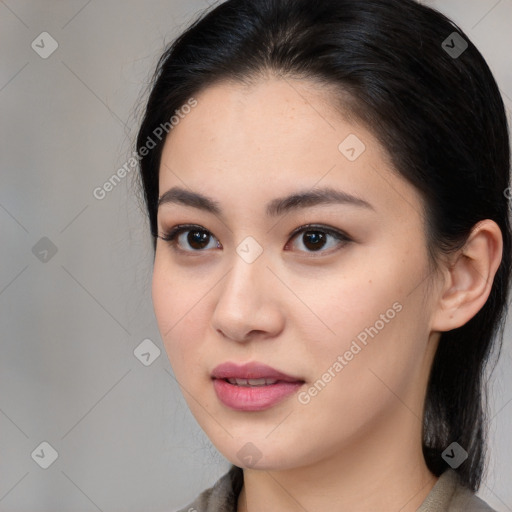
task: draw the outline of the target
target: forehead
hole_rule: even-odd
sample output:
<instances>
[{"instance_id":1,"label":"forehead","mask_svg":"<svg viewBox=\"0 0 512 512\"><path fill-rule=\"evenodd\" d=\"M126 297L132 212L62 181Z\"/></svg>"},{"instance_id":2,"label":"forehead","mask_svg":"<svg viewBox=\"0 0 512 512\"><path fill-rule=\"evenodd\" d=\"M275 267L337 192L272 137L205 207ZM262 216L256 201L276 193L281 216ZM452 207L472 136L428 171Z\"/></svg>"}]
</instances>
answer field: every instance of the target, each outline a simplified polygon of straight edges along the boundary
<instances>
[{"instance_id":1,"label":"forehead","mask_svg":"<svg viewBox=\"0 0 512 512\"><path fill-rule=\"evenodd\" d=\"M220 152L225 156L237 154L238 157L250 154L272 159L290 158L302 148L301 154L310 149L318 153L327 149L337 149L337 143L343 134L342 117L336 113L325 88L308 81L288 79L267 78L248 85L232 82L219 82L205 89L197 97L197 106L173 130L168 138L169 145L193 144L204 153L209 148ZM216 161L222 155L216 155ZM364 133L365 138L371 135Z\"/></svg>"},{"instance_id":2,"label":"forehead","mask_svg":"<svg viewBox=\"0 0 512 512\"><path fill-rule=\"evenodd\" d=\"M337 187L347 193L362 197L385 208L397 209L420 208L420 199L415 189L394 171L387 153L373 134L360 124L356 124L336 108L329 91L309 81L274 78L262 80L249 86L231 82L222 82L209 87L196 96L197 105L179 121L167 137L162 154L159 181L160 196L172 186L184 186L221 199L233 194L263 199L317 186Z\"/></svg>"}]
</instances>

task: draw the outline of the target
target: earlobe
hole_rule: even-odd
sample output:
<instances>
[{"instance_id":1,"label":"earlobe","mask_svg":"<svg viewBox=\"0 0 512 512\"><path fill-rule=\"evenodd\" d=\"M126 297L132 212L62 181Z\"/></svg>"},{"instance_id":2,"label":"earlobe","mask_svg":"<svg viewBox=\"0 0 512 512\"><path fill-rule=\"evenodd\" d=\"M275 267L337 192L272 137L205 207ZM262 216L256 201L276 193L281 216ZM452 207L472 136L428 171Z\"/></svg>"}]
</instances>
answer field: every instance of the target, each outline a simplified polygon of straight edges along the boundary
<instances>
[{"instance_id":1,"label":"earlobe","mask_svg":"<svg viewBox=\"0 0 512 512\"><path fill-rule=\"evenodd\" d=\"M451 330L462 326L478 313L488 299L494 279L502 258L503 242L501 230L494 221L487 219L478 223L474 226L466 243L450 260L451 264L444 269L445 282L440 294L431 329L442 332Z\"/></svg>"}]
</instances>

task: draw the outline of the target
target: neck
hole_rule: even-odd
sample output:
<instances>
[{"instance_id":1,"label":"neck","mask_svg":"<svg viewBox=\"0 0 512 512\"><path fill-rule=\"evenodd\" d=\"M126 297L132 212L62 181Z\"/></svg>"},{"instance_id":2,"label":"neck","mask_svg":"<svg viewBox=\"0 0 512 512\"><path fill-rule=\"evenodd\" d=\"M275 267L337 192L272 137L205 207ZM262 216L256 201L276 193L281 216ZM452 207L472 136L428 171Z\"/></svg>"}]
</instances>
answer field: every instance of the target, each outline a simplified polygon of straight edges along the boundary
<instances>
[{"instance_id":1,"label":"neck","mask_svg":"<svg viewBox=\"0 0 512 512\"><path fill-rule=\"evenodd\" d=\"M406 408L401 407L402 412L389 421L380 420L374 431L363 434L347 443L347 447L320 459L315 463L283 470L266 470L244 469L244 484L238 499L238 512L254 512L258 511L277 512L284 510L291 512L319 512L324 510L359 512L371 510L396 510L402 512L415 512L425 499L438 479L426 467L421 448L421 421Z\"/></svg>"}]
</instances>

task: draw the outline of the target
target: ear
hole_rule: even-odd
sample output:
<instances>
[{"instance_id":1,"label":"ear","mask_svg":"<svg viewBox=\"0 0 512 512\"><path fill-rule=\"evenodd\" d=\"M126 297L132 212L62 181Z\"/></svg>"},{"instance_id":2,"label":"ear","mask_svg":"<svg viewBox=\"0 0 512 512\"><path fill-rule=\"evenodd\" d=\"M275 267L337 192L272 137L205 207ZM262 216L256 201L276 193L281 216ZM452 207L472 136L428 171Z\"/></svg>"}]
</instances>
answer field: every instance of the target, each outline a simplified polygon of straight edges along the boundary
<instances>
[{"instance_id":1,"label":"ear","mask_svg":"<svg viewBox=\"0 0 512 512\"><path fill-rule=\"evenodd\" d=\"M485 304L489 296L496 273L502 258L503 242L501 230L494 221L487 219L478 223L474 226L464 247L451 257L443 270L444 278L444 284L440 294L436 310L433 315L431 327L433 331L448 331L459 327L467 323Z\"/></svg>"}]
</instances>

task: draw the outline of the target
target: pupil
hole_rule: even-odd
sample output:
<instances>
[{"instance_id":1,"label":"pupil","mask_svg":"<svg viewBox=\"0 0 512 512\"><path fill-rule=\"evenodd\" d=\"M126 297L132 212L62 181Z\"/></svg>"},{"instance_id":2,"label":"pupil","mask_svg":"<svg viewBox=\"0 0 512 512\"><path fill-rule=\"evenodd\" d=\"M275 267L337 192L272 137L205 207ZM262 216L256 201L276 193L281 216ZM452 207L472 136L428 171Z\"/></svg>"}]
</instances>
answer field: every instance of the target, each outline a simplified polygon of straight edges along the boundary
<instances>
[{"instance_id":1,"label":"pupil","mask_svg":"<svg viewBox=\"0 0 512 512\"><path fill-rule=\"evenodd\" d=\"M304 234L304 235L309 242L310 243L312 243L312 247L313 249L317 249L321 247L325 241L325 234L320 232L308 232ZM305 242L306 247L311 248L309 247L308 246L308 242Z\"/></svg>"},{"instance_id":2,"label":"pupil","mask_svg":"<svg viewBox=\"0 0 512 512\"><path fill-rule=\"evenodd\" d=\"M197 249L199 249L203 248L202 242L206 242L204 245L206 246L208 241L209 235L204 231L191 231L188 236L188 240L187 240L191 247L193 247Z\"/></svg>"}]
</instances>

